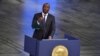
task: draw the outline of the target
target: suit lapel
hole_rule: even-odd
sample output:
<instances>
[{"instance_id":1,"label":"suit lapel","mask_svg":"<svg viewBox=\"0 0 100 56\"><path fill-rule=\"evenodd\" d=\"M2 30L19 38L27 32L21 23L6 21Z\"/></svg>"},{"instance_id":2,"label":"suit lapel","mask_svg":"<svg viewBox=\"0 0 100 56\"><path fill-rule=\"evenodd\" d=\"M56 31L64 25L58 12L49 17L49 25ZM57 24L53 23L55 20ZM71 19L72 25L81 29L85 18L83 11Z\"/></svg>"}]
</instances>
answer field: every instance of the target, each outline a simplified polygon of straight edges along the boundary
<instances>
[{"instance_id":1,"label":"suit lapel","mask_svg":"<svg viewBox=\"0 0 100 56\"><path fill-rule=\"evenodd\" d=\"M48 14L45 24L46 26L47 27L50 21L50 14ZM40 16L42 16L42 13L40 13Z\"/></svg>"},{"instance_id":2,"label":"suit lapel","mask_svg":"<svg viewBox=\"0 0 100 56\"><path fill-rule=\"evenodd\" d=\"M50 20L50 15L48 14L46 22L46 26L47 26Z\"/></svg>"}]
</instances>

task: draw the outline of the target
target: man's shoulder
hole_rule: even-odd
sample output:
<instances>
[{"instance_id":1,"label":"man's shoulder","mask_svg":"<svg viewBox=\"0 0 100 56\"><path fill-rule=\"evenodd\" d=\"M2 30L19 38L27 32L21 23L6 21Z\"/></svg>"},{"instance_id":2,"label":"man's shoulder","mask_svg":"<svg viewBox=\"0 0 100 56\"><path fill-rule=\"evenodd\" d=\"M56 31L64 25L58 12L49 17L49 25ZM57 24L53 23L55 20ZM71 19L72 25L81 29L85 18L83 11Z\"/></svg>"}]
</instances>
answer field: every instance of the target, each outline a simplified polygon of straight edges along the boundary
<instances>
[{"instance_id":1,"label":"man's shoulder","mask_svg":"<svg viewBox=\"0 0 100 56\"><path fill-rule=\"evenodd\" d=\"M50 18L51 17L53 17L55 16L49 13Z\"/></svg>"},{"instance_id":2,"label":"man's shoulder","mask_svg":"<svg viewBox=\"0 0 100 56\"><path fill-rule=\"evenodd\" d=\"M41 13L35 13L35 15L41 15Z\"/></svg>"}]
</instances>

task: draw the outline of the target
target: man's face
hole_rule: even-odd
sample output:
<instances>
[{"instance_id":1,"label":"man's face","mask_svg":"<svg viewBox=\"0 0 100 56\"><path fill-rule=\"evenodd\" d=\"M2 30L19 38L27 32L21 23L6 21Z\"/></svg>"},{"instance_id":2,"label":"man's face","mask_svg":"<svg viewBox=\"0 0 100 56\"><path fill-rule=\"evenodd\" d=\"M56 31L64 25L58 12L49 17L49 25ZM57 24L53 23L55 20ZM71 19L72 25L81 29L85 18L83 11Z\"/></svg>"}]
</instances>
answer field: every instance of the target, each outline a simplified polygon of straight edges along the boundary
<instances>
[{"instance_id":1,"label":"man's face","mask_svg":"<svg viewBox=\"0 0 100 56\"><path fill-rule=\"evenodd\" d=\"M44 4L42 10L44 11L42 12L46 14L47 12L48 14L48 12L50 8L49 4Z\"/></svg>"}]
</instances>

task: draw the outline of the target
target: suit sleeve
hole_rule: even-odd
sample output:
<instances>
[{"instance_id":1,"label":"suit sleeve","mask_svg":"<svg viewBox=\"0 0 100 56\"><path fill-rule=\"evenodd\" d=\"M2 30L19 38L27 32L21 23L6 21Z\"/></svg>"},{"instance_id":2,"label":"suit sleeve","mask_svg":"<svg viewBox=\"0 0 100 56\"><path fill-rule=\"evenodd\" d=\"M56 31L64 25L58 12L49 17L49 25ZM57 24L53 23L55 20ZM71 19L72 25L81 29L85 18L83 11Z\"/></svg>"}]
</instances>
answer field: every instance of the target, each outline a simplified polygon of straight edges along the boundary
<instances>
[{"instance_id":1,"label":"suit sleeve","mask_svg":"<svg viewBox=\"0 0 100 56\"><path fill-rule=\"evenodd\" d=\"M33 18L32 24L32 28L35 29L40 29L40 24L37 23L37 15L35 14Z\"/></svg>"},{"instance_id":2,"label":"suit sleeve","mask_svg":"<svg viewBox=\"0 0 100 56\"><path fill-rule=\"evenodd\" d=\"M52 36L52 38L54 34L56 29L55 24L55 18L54 15L52 21L51 26L52 30L50 36Z\"/></svg>"}]
</instances>

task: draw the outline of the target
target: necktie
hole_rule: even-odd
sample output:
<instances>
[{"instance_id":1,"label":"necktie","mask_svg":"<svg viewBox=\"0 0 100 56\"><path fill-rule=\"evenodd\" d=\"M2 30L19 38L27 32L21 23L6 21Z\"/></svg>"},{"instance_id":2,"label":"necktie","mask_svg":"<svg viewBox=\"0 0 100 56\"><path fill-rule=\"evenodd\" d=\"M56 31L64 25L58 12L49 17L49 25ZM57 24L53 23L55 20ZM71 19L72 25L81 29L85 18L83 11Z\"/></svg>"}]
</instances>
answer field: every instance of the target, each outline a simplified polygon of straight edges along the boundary
<instances>
[{"instance_id":1,"label":"necktie","mask_svg":"<svg viewBox=\"0 0 100 56\"><path fill-rule=\"evenodd\" d=\"M45 20L46 14L44 14L44 22L45 24Z\"/></svg>"},{"instance_id":2,"label":"necktie","mask_svg":"<svg viewBox=\"0 0 100 56\"><path fill-rule=\"evenodd\" d=\"M45 18L46 15L44 14L43 24L44 36L42 37L45 37L46 29Z\"/></svg>"}]
</instances>

